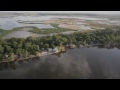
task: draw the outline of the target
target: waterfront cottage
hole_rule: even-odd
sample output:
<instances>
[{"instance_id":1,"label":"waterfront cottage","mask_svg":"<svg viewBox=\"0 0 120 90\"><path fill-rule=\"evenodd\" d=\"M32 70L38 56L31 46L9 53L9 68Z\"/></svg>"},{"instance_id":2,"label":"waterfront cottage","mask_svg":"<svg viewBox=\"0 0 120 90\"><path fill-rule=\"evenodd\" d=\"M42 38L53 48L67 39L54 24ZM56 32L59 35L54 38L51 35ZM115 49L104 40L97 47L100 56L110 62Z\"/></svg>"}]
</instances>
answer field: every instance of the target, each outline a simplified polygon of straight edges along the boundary
<instances>
[{"instance_id":1,"label":"waterfront cottage","mask_svg":"<svg viewBox=\"0 0 120 90\"><path fill-rule=\"evenodd\" d=\"M46 51L42 51L41 54L42 55L46 55L48 53Z\"/></svg>"},{"instance_id":2,"label":"waterfront cottage","mask_svg":"<svg viewBox=\"0 0 120 90\"><path fill-rule=\"evenodd\" d=\"M47 52L52 52L54 50L51 48L46 49L49 51Z\"/></svg>"},{"instance_id":3,"label":"waterfront cottage","mask_svg":"<svg viewBox=\"0 0 120 90\"><path fill-rule=\"evenodd\" d=\"M31 58L35 57L35 55L29 55L30 59Z\"/></svg>"},{"instance_id":4,"label":"waterfront cottage","mask_svg":"<svg viewBox=\"0 0 120 90\"><path fill-rule=\"evenodd\" d=\"M64 46L67 48L70 46L67 44Z\"/></svg>"},{"instance_id":5,"label":"waterfront cottage","mask_svg":"<svg viewBox=\"0 0 120 90\"><path fill-rule=\"evenodd\" d=\"M80 45L80 48L83 48L84 46L85 45Z\"/></svg>"},{"instance_id":6,"label":"waterfront cottage","mask_svg":"<svg viewBox=\"0 0 120 90\"><path fill-rule=\"evenodd\" d=\"M70 43L70 48L75 48L76 46L77 45L71 44Z\"/></svg>"},{"instance_id":7,"label":"waterfront cottage","mask_svg":"<svg viewBox=\"0 0 120 90\"><path fill-rule=\"evenodd\" d=\"M54 54L55 53L59 52L58 47L55 47L53 50Z\"/></svg>"}]
</instances>

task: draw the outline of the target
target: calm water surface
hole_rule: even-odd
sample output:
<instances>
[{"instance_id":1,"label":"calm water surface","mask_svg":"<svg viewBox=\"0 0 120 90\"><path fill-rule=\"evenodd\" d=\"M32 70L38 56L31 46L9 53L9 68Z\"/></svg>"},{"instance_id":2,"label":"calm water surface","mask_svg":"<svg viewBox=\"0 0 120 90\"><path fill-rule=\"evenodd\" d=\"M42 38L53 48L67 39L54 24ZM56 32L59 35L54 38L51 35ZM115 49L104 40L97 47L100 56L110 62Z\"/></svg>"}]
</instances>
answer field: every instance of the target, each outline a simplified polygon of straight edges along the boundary
<instances>
[{"instance_id":1,"label":"calm water surface","mask_svg":"<svg viewBox=\"0 0 120 90\"><path fill-rule=\"evenodd\" d=\"M7 64L0 64L0 78L10 78L29 79L65 79L85 79L89 78L96 79L104 79L102 78L111 79L120 78L120 50L116 48L111 49L103 48L91 47L89 48L77 49L79 48L69 50L68 49L66 53L63 53L57 56L58 55L52 55L44 56L39 58L35 58L27 61L28 60L24 60L20 62L16 62Z\"/></svg>"}]
</instances>

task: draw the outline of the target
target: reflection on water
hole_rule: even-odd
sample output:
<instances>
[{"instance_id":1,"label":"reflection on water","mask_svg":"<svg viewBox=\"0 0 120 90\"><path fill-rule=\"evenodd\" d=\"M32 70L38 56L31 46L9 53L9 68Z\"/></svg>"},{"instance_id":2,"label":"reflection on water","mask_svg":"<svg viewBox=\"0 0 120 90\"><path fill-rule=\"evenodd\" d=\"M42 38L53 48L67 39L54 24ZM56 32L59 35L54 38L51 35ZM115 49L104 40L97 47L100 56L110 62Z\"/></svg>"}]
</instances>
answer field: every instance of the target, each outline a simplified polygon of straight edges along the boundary
<instances>
[{"instance_id":1,"label":"reflection on water","mask_svg":"<svg viewBox=\"0 0 120 90\"><path fill-rule=\"evenodd\" d=\"M10 62L10 68L14 70L16 70L16 67L15 62Z\"/></svg>"},{"instance_id":2,"label":"reflection on water","mask_svg":"<svg viewBox=\"0 0 120 90\"><path fill-rule=\"evenodd\" d=\"M80 78L84 79L91 78L95 79L100 78L98 79L104 78L111 79L116 78L120 78L120 59L119 61L120 55L119 56L120 50L114 47L108 48L103 47L105 46L100 46L98 47L92 47L80 49L81 48L71 49L66 51L66 52L58 54L59 55L52 55L44 56L39 58L39 57L36 58L23 60L9 63L1 63L0 66L0 78L16 78L25 79L29 78L36 79L56 79L56 78L60 79L64 78L68 79L77 78L79 79Z\"/></svg>"},{"instance_id":3,"label":"reflection on water","mask_svg":"<svg viewBox=\"0 0 120 90\"><path fill-rule=\"evenodd\" d=\"M12 62L8 63L1 63L0 66L0 71L4 70L11 69L15 70L16 69L16 65L15 62Z\"/></svg>"},{"instance_id":4,"label":"reflection on water","mask_svg":"<svg viewBox=\"0 0 120 90\"><path fill-rule=\"evenodd\" d=\"M19 60L18 63L21 64L25 61L22 60Z\"/></svg>"}]
</instances>

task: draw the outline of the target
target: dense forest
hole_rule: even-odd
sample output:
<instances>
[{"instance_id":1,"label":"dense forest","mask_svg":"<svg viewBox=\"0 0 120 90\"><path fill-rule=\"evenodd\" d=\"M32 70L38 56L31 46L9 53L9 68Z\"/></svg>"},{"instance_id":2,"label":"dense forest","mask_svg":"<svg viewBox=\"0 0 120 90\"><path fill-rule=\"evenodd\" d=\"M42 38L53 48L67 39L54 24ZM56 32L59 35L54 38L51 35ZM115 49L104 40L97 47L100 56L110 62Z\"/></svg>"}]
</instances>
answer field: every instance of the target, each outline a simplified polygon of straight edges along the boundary
<instances>
[{"instance_id":1,"label":"dense forest","mask_svg":"<svg viewBox=\"0 0 120 90\"><path fill-rule=\"evenodd\" d=\"M92 43L97 44L111 44L118 43L119 45L120 41L120 30L118 29L116 30L107 29L103 30L98 30L90 32L79 32L67 35L64 35L60 34L51 36L37 37L29 37L25 39L23 38L18 38L4 39L6 40L0 39L0 61L2 61L5 57L5 55L9 55L8 56L7 60L11 60L10 61L14 60L14 56L17 55L24 54L24 56L25 58L29 56L30 55L36 55L41 52L42 48L46 49L47 50L49 48L53 48L54 50L55 46L63 47L62 46L73 44L78 45L82 45L80 44L84 45Z\"/></svg>"}]
</instances>

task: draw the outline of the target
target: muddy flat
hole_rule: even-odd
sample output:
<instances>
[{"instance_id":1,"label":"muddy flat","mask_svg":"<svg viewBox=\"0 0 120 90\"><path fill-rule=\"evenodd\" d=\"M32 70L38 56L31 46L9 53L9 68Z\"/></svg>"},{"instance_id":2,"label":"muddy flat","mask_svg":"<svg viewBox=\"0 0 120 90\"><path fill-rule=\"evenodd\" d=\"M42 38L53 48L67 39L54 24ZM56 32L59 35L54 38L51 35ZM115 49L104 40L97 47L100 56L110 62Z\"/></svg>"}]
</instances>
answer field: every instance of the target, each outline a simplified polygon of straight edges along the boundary
<instances>
[{"instance_id":1,"label":"muddy flat","mask_svg":"<svg viewBox=\"0 0 120 90\"><path fill-rule=\"evenodd\" d=\"M116 21L106 20L108 19L101 19L103 20L100 19L96 20L98 19L94 20L89 19L91 20L87 19L89 20L85 20L77 18L57 18L53 20L45 20L41 21L42 23L47 24L59 24L59 27L72 29L73 30L93 30L100 29L109 28L117 26L119 26L119 23L116 23Z\"/></svg>"}]
</instances>

